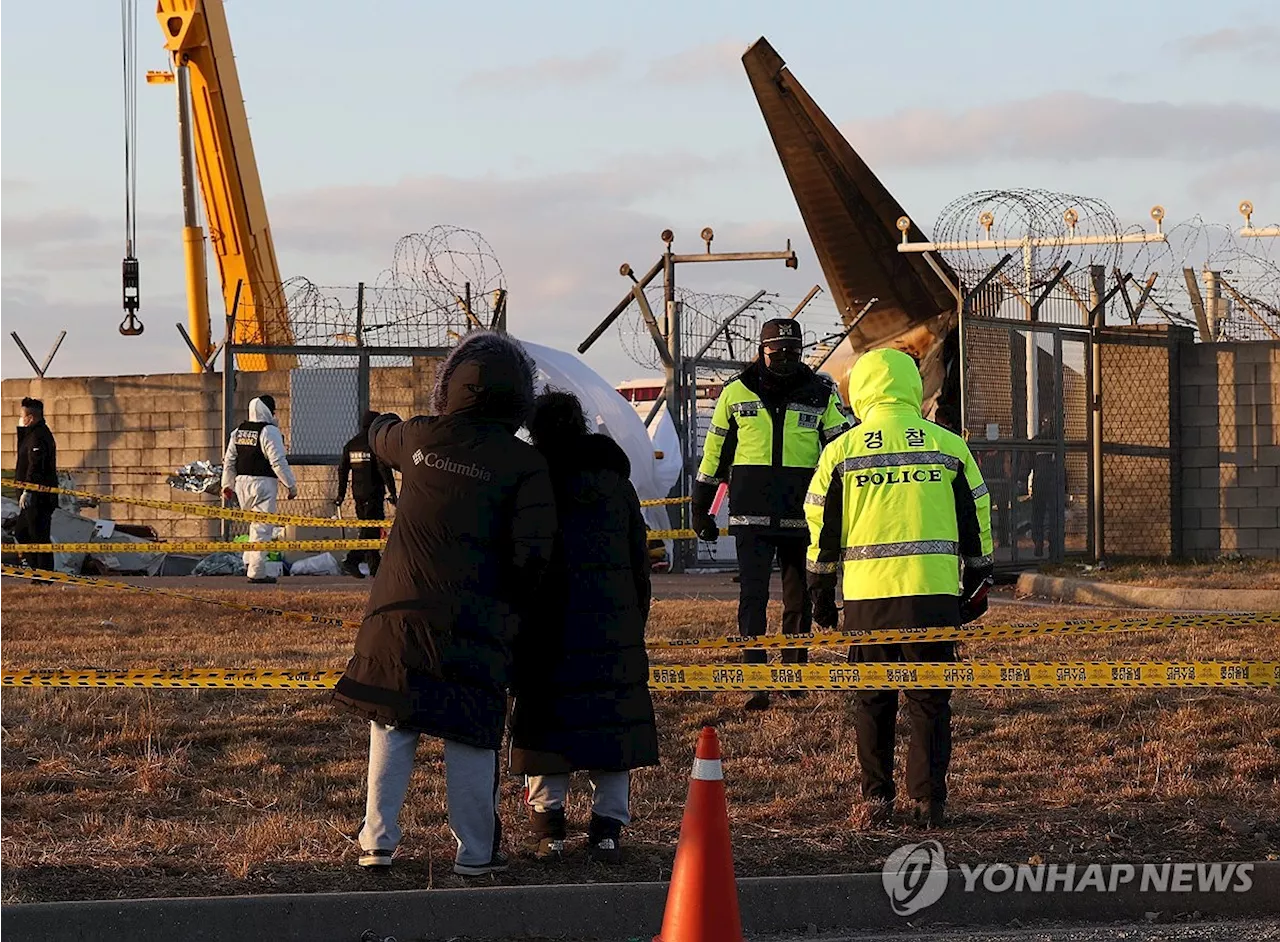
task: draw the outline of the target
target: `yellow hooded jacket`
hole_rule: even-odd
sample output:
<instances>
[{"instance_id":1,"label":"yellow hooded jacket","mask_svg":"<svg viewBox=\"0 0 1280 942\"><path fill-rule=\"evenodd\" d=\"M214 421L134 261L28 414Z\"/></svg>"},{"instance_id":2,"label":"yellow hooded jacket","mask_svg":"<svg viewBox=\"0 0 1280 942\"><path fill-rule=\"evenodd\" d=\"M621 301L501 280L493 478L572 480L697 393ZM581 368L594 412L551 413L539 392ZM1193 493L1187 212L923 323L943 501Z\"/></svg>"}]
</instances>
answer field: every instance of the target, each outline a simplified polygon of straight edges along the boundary
<instances>
[{"instance_id":1,"label":"yellow hooded jacket","mask_svg":"<svg viewBox=\"0 0 1280 942\"><path fill-rule=\"evenodd\" d=\"M841 572L846 624L853 628L958 626L963 564L966 577L984 578L993 568L989 491L963 438L921 418L922 381L913 359L901 351L885 349L865 353L854 366L849 379L850 404L862 423L832 443L822 454L805 497L805 513L810 533L808 564L811 586L834 586L837 572Z\"/></svg>"}]
</instances>

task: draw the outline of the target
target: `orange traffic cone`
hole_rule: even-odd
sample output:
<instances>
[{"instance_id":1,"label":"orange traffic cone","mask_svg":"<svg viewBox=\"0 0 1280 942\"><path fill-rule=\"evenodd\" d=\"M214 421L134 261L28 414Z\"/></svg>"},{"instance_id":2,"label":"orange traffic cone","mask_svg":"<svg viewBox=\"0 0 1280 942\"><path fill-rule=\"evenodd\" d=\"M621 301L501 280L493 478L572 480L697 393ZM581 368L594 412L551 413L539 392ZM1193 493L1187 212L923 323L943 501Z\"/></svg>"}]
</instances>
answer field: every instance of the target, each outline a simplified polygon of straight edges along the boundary
<instances>
[{"instance_id":1,"label":"orange traffic cone","mask_svg":"<svg viewBox=\"0 0 1280 942\"><path fill-rule=\"evenodd\" d=\"M697 744L689 791L670 884L662 929L653 942L742 942L743 938L731 849L726 797L718 738L713 727L702 728Z\"/></svg>"}]
</instances>

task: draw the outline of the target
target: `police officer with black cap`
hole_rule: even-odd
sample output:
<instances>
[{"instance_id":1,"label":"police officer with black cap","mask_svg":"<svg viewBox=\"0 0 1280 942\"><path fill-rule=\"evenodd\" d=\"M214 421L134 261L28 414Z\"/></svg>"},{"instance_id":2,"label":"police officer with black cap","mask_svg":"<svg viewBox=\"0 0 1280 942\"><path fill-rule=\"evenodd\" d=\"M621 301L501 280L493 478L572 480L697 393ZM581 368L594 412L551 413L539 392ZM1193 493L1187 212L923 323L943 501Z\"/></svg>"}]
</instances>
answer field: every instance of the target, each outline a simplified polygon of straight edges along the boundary
<instances>
[{"instance_id":1,"label":"police officer with black cap","mask_svg":"<svg viewBox=\"0 0 1280 942\"><path fill-rule=\"evenodd\" d=\"M800 324L790 318L768 320L762 327L758 358L723 389L714 410L692 496L692 516L694 529L703 540L715 540L719 533L710 509L718 484L729 480L729 532L735 537L740 587L738 626L741 635L765 636L770 579L775 558L781 571L783 595L783 634L804 634L811 630L811 606L806 586L805 557L809 537L804 511L805 494L823 447L849 428L837 390L800 360L803 344ZM806 663L807 649L797 648L782 650L783 663ZM768 709L769 693L759 692L746 701L747 710ZM745 651L745 663L765 663L765 650Z\"/></svg>"},{"instance_id":2,"label":"police officer with black cap","mask_svg":"<svg viewBox=\"0 0 1280 942\"><path fill-rule=\"evenodd\" d=\"M55 439L44 418L44 406L41 400L24 396L21 402L20 422L17 431L17 457L14 479L20 490L19 511L13 525L15 540L19 543L47 544L51 542L51 526L53 513L58 504L58 495L22 489L20 485L24 483L53 487L59 484L57 468ZM33 568L50 571L55 567L53 553L38 553L27 556Z\"/></svg>"},{"instance_id":3,"label":"police officer with black cap","mask_svg":"<svg viewBox=\"0 0 1280 942\"><path fill-rule=\"evenodd\" d=\"M334 505L341 506L345 499L349 478L357 518L361 520L382 520L385 514L384 497L394 506L397 502L394 472L389 465L379 460L370 447L368 434L370 426L379 415L375 410L365 412L359 433L346 443L338 468L338 490ZM348 553L342 565L343 572L358 578L364 578L358 566L362 561L368 564L370 576L376 575L381 557L377 550L359 550ZM360 539L378 539L382 535L378 526L367 526L360 529Z\"/></svg>"}]
</instances>

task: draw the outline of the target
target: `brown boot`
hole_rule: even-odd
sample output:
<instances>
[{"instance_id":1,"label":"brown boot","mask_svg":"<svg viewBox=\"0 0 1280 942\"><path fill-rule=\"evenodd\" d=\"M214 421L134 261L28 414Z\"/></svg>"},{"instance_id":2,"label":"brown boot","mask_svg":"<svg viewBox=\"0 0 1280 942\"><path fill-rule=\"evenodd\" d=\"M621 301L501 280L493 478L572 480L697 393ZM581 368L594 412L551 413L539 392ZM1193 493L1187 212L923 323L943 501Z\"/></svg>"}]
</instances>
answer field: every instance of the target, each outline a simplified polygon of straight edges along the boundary
<instances>
[{"instance_id":1,"label":"brown boot","mask_svg":"<svg viewBox=\"0 0 1280 942\"><path fill-rule=\"evenodd\" d=\"M760 691L753 694L745 703L743 709L749 712L762 711L770 709L770 693L767 691Z\"/></svg>"}]
</instances>

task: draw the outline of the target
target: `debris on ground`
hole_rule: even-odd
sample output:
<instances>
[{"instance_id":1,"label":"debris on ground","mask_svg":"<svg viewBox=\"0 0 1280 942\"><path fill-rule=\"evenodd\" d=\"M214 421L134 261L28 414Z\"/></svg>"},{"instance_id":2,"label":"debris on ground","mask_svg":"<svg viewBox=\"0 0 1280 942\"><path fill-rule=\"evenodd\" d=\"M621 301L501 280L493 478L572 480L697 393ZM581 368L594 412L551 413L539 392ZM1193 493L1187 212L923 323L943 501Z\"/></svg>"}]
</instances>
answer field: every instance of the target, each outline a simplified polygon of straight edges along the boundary
<instances>
[{"instance_id":1,"label":"debris on ground","mask_svg":"<svg viewBox=\"0 0 1280 942\"><path fill-rule=\"evenodd\" d=\"M179 467L168 477L167 482L170 488L196 493L220 495L222 466L214 464L207 460L198 460Z\"/></svg>"},{"instance_id":2,"label":"debris on ground","mask_svg":"<svg viewBox=\"0 0 1280 942\"><path fill-rule=\"evenodd\" d=\"M192 576L246 575L246 568L241 554L221 552L206 556L198 562L191 572Z\"/></svg>"},{"instance_id":3,"label":"debris on ground","mask_svg":"<svg viewBox=\"0 0 1280 942\"><path fill-rule=\"evenodd\" d=\"M289 576L333 576L341 574L341 569L338 562L331 553L327 552L306 557L292 562L289 567Z\"/></svg>"}]
</instances>

